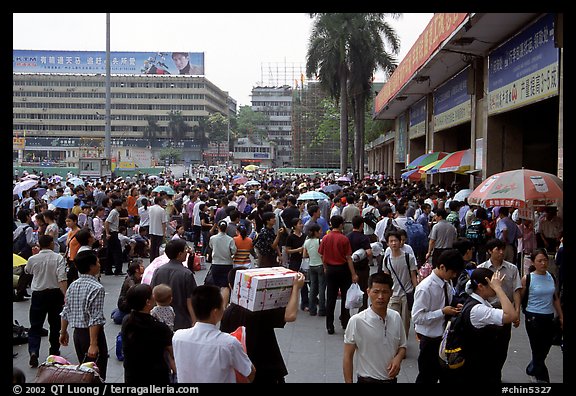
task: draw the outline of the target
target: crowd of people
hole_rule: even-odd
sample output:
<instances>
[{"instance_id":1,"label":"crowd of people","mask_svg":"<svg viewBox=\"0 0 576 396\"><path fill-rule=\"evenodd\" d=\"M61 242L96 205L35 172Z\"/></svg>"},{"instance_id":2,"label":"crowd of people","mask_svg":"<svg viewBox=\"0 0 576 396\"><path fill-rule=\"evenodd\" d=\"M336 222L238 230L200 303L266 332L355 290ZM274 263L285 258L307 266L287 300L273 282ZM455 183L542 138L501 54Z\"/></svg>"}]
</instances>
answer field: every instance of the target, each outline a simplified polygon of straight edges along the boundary
<instances>
[{"instance_id":1,"label":"crowd of people","mask_svg":"<svg viewBox=\"0 0 576 396\"><path fill-rule=\"evenodd\" d=\"M522 306L533 356L525 372L540 382L550 382L545 362L552 343L554 321L563 323L562 219L555 207L538 208L533 220L520 218L517 209L504 207L485 208L454 200L458 185L425 185L377 175L356 181L338 182L335 174L280 176L272 172L251 174L258 181L249 186L234 183L241 169L230 169L227 175L207 175L198 178L142 175L111 180L75 180L26 174L14 180L15 187L24 180L37 180L37 184L14 195L13 251L29 261L15 270L14 302L30 298L30 367L38 367L42 325L48 316L50 353L57 356L69 342L68 328L73 328L73 343L79 361L94 360L105 380L108 355L103 325L110 314L115 323L122 324L125 383L230 382L283 383L287 371L273 331L296 319L299 312L324 318L327 334L335 334L337 300L341 301L337 318L344 332L343 374L346 382L396 382L406 351L406 340L412 328L419 342L417 383L452 381L453 377L438 361L438 350L446 322L467 304L472 350L492 349L491 357L472 358L457 378L471 380L474 371L484 367L487 381L499 383L513 327L519 327ZM287 267L296 273L288 306L255 313L228 301L236 271L253 267ZM104 290L100 276L126 276L114 313L103 313ZM345 307L348 288L356 282L365 295L357 314ZM196 284L193 263L198 254L211 264L204 286ZM145 284L144 257L152 263L167 256ZM310 191L326 191L326 198L302 200L301 195ZM245 329L245 346L230 334L243 325ZM417 242L413 224L426 234L424 246ZM61 197L70 197L74 205L61 207ZM149 346L146 357L137 347L139 342ZM16 248L19 238L24 248Z\"/></svg>"}]
</instances>

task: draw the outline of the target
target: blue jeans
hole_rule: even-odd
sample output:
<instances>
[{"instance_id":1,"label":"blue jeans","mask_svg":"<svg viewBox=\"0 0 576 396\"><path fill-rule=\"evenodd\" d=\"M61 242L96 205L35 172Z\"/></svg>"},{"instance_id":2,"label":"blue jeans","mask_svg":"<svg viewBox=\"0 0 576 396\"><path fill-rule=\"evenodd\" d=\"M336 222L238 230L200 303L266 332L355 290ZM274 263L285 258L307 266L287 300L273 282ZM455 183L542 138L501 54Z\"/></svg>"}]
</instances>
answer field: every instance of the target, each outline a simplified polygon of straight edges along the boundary
<instances>
[{"instance_id":1,"label":"blue jeans","mask_svg":"<svg viewBox=\"0 0 576 396\"><path fill-rule=\"evenodd\" d=\"M322 315L326 314L325 302L326 280L324 272L323 265L318 266L311 266L308 271L309 275L310 282L309 289L309 311L312 315L318 313Z\"/></svg>"}]
</instances>

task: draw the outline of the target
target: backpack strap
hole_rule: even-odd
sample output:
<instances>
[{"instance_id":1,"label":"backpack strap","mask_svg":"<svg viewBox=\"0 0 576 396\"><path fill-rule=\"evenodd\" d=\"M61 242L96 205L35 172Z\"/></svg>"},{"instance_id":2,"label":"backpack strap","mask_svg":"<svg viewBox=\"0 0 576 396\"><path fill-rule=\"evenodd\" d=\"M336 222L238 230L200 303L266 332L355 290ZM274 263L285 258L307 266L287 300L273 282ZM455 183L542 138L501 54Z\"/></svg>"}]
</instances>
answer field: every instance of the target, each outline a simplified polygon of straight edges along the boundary
<instances>
[{"instance_id":1,"label":"backpack strap","mask_svg":"<svg viewBox=\"0 0 576 396\"><path fill-rule=\"evenodd\" d=\"M390 261L391 254L387 256L387 267L393 272L401 287L405 294L407 295L408 293L405 288L403 284L400 280L392 265L391 264L391 259ZM408 261L408 256L407 258L408 253L405 253L405 257Z\"/></svg>"}]
</instances>

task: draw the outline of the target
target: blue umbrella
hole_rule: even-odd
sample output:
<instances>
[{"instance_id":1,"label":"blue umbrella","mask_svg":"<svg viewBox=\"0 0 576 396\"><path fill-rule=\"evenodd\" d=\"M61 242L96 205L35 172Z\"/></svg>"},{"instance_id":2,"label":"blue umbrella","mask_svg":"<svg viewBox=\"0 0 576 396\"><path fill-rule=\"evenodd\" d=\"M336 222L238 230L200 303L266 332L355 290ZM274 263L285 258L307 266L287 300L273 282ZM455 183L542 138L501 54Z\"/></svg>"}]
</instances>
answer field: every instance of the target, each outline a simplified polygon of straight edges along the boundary
<instances>
[{"instance_id":1,"label":"blue umbrella","mask_svg":"<svg viewBox=\"0 0 576 396\"><path fill-rule=\"evenodd\" d=\"M329 185L328 185L323 188L322 189L323 192L328 193L334 192L342 190L342 188L340 185L336 184L331 184Z\"/></svg>"},{"instance_id":2,"label":"blue umbrella","mask_svg":"<svg viewBox=\"0 0 576 396\"><path fill-rule=\"evenodd\" d=\"M167 193L167 195L175 195L175 191L169 186L163 185L161 185L156 187L151 191L154 192L159 192L163 191Z\"/></svg>"},{"instance_id":3,"label":"blue umbrella","mask_svg":"<svg viewBox=\"0 0 576 396\"><path fill-rule=\"evenodd\" d=\"M58 208L63 208L68 209L73 208L76 197L70 196L62 196L52 201L51 204Z\"/></svg>"},{"instance_id":4,"label":"blue umbrella","mask_svg":"<svg viewBox=\"0 0 576 396\"><path fill-rule=\"evenodd\" d=\"M309 191L298 196L297 200L314 200L325 199L329 199L329 196L321 192L317 191Z\"/></svg>"}]
</instances>

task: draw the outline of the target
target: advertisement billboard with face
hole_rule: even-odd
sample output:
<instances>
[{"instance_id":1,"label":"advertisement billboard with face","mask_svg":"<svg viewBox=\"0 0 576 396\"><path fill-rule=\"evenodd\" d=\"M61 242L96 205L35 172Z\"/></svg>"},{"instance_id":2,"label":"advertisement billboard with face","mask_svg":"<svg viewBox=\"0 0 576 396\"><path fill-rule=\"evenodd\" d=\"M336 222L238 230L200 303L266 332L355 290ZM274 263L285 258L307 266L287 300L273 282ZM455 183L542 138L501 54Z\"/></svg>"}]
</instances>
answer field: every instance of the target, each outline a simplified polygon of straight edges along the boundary
<instances>
[{"instance_id":1,"label":"advertisement billboard with face","mask_svg":"<svg viewBox=\"0 0 576 396\"><path fill-rule=\"evenodd\" d=\"M131 74L135 75L146 74L169 75L204 75L204 52L110 52L111 74ZM13 73L55 73L78 74L106 74L106 51L59 51L13 50Z\"/></svg>"}]
</instances>

